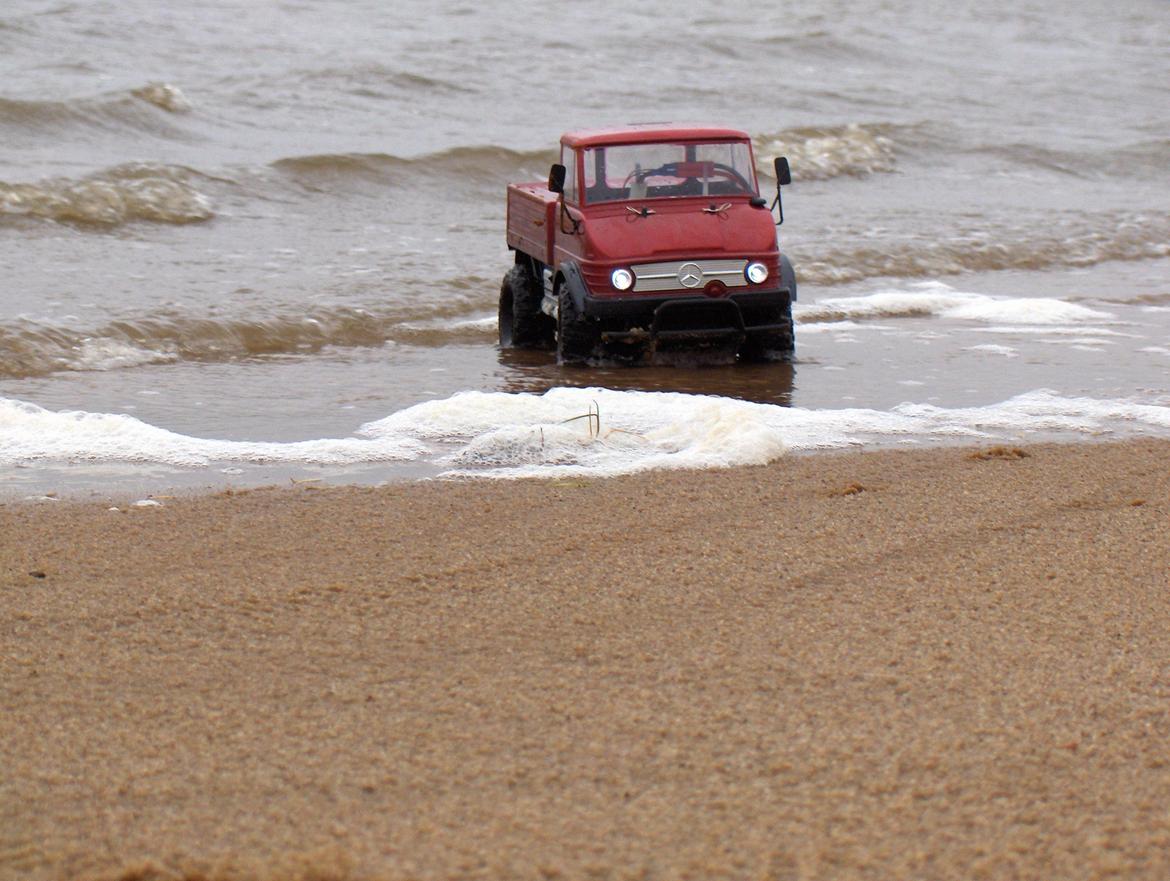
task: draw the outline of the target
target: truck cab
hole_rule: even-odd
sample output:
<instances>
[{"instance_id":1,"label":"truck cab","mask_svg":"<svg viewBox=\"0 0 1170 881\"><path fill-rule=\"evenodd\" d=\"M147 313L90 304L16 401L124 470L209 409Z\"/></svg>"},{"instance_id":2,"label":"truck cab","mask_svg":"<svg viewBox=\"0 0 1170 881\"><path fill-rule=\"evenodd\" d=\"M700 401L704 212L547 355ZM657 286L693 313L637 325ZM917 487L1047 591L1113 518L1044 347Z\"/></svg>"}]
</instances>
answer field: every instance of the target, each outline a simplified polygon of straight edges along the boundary
<instances>
[{"instance_id":1,"label":"truck cab","mask_svg":"<svg viewBox=\"0 0 1170 881\"><path fill-rule=\"evenodd\" d=\"M500 289L499 336L501 346L554 347L561 364L600 360L662 361L679 354L690 360L789 360L794 352L791 306L797 295L792 265L778 250L775 222L767 201L760 194L750 136L739 130L711 127L655 125L565 133L547 182L511 184L507 192L507 243L516 258ZM790 181L786 159L776 161L778 186Z\"/></svg>"}]
</instances>

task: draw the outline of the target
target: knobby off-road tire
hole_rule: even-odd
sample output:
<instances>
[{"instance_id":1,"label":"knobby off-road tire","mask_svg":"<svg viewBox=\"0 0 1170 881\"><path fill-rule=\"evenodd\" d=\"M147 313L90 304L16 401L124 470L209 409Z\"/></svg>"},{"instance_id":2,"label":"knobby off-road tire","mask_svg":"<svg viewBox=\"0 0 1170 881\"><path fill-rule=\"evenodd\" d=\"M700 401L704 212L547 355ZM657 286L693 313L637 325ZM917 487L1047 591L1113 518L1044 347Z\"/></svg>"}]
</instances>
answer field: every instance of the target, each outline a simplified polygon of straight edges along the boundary
<instances>
[{"instance_id":1,"label":"knobby off-road tire","mask_svg":"<svg viewBox=\"0 0 1170 881\"><path fill-rule=\"evenodd\" d=\"M597 329L589 322L587 318L579 313L574 304L567 285L561 285L558 294L558 310L556 344L557 360L559 364L579 364L587 362L595 353L600 341Z\"/></svg>"},{"instance_id":2,"label":"knobby off-road tire","mask_svg":"<svg viewBox=\"0 0 1170 881\"><path fill-rule=\"evenodd\" d=\"M516 264L506 273L500 290L498 319L499 345L504 348L547 348L552 343L553 322L540 309L543 293L542 288L527 265Z\"/></svg>"}]
</instances>

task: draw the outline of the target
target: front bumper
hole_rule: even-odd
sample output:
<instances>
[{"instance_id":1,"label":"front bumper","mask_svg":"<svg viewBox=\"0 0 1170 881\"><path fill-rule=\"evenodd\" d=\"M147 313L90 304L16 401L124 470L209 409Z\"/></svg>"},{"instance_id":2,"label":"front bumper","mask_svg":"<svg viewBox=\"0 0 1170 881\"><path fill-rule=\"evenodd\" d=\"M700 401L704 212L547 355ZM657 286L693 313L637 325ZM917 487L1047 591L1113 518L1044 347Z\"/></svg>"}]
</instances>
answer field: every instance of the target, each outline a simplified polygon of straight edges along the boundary
<instances>
[{"instance_id":1,"label":"front bumper","mask_svg":"<svg viewBox=\"0 0 1170 881\"><path fill-rule=\"evenodd\" d=\"M647 342L675 344L738 344L749 338L787 332L791 325L791 297L787 288L736 293L721 297L698 295L643 297L584 297L584 315L598 322L602 341L613 343Z\"/></svg>"}]
</instances>

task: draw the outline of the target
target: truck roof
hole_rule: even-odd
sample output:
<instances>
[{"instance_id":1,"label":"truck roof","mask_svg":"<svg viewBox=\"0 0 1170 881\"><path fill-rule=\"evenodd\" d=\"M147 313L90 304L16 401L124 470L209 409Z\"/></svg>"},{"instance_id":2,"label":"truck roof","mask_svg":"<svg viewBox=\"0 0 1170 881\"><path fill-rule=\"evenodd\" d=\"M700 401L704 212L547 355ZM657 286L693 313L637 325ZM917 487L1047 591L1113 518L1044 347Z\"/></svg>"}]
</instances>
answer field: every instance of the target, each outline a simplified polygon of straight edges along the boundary
<instances>
[{"instance_id":1,"label":"truck roof","mask_svg":"<svg viewBox=\"0 0 1170 881\"><path fill-rule=\"evenodd\" d=\"M746 140L750 137L748 133L735 129L712 126L665 123L651 123L568 132L561 137L561 143L574 148L620 144L649 143L668 141L693 141Z\"/></svg>"}]
</instances>

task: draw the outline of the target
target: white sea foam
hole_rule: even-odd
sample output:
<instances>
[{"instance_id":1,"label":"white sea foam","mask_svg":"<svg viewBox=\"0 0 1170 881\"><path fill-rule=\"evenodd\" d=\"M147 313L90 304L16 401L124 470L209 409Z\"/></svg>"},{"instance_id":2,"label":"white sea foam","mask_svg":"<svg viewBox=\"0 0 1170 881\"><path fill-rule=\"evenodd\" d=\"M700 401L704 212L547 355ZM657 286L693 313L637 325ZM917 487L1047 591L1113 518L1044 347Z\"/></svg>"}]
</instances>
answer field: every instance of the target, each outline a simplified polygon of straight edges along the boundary
<instances>
[{"instance_id":1,"label":"white sea foam","mask_svg":"<svg viewBox=\"0 0 1170 881\"><path fill-rule=\"evenodd\" d=\"M1057 336L1055 337L1041 337L1038 342L1052 344L1068 345L1074 348L1081 348L1088 347L1099 351L1101 347L1117 345L1114 341L1093 336Z\"/></svg>"},{"instance_id":2,"label":"white sea foam","mask_svg":"<svg viewBox=\"0 0 1170 881\"><path fill-rule=\"evenodd\" d=\"M477 331L485 333L493 332L497 329L498 319L496 315L475 318L459 319L444 317L411 322L403 322L397 326L400 330L416 332L424 331Z\"/></svg>"},{"instance_id":3,"label":"white sea foam","mask_svg":"<svg viewBox=\"0 0 1170 881\"><path fill-rule=\"evenodd\" d=\"M356 438L316 440L290 443L232 441L190 437L158 428L127 415L68 411L54 412L26 402L0 398L0 467L35 462L146 462L199 468L217 461L283 463L314 463L330 465L383 461L406 461L420 457L426 450L420 443L406 439L369 440Z\"/></svg>"},{"instance_id":4,"label":"white sea foam","mask_svg":"<svg viewBox=\"0 0 1170 881\"><path fill-rule=\"evenodd\" d=\"M609 475L668 468L712 468L765 463L784 453L784 436L768 425L764 417L778 408L720 397L594 389L555 388L542 395L465 392L446 399L423 403L361 428L368 437L406 436L457 443L457 448L442 459L458 473L487 468L490 475L519 477L553 473Z\"/></svg>"},{"instance_id":5,"label":"white sea foam","mask_svg":"<svg viewBox=\"0 0 1170 881\"><path fill-rule=\"evenodd\" d=\"M1017 357L1018 353L1014 348L1006 346L994 344L983 344L966 347L965 351L984 352L1000 355L1011 358Z\"/></svg>"},{"instance_id":6,"label":"white sea foam","mask_svg":"<svg viewBox=\"0 0 1170 881\"><path fill-rule=\"evenodd\" d=\"M172 352L162 352L135 346L119 340L90 338L82 341L71 353L71 357L61 359L63 366L73 370L92 370L99 371L138 366L149 364L174 362L179 356Z\"/></svg>"},{"instance_id":7,"label":"white sea foam","mask_svg":"<svg viewBox=\"0 0 1170 881\"><path fill-rule=\"evenodd\" d=\"M1038 298L1000 299L984 298L957 305L945 310L942 314L946 318L996 323L1043 325L1077 324L1092 321L1107 321L1115 317L1110 313L1096 310L1077 304L1054 299Z\"/></svg>"},{"instance_id":8,"label":"white sea foam","mask_svg":"<svg viewBox=\"0 0 1170 881\"><path fill-rule=\"evenodd\" d=\"M151 83L132 91L135 96L156 106L173 113L186 113L192 109L191 103L178 87L168 83Z\"/></svg>"},{"instance_id":9,"label":"white sea foam","mask_svg":"<svg viewBox=\"0 0 1170 881\"><path fill-rule=\"evenodd\" d=\"M858 322L850 320L841 320L826 322L811 322L801 324L801 332L802 336L815 333L837 332L861 330L881 331L886 332L896 330L895 326L879 324Z\"/></svg>"},{"instance_id":10,"label":"white sea foam","mask_svg":"<svg viewBox=\"0 0 1170 881\"><path fill-rule=\"evenodd\" d=\"M1118 331L1107 328L1087 326L1042 326L1020 325L1013 326L997 325L997 326L970 328L974 331L993 334L1018 335L1044 335L1048 336L1063 335L1078 337L1106 337L1137 338L1137 335Z\"/></svg>"},{"instance_id":11,"label":"white sea foam","mask_svg":"<svg viewBox=\"0 0 1170 881\"><path fill-rule=\"evenodd\" d=\"M1108 321L1114 318L1113 314L1057 299L1041 298L1002 298L959 291L941 282L924 282L911 285L906 289L887 290L859 296L829 298L806 304L796 304L793 315L803 328L823 322L837 323L877 318L910 317L941 317L956 320L992 323L1050 326Z\"/></svg>"},{"instance_id":12,"label":"white sea foam","mask_svg":"<svg viewBox=\"0 0 1170 881\"><path fill-rule=\"evenodd\" d=\"M963 440L972 442L1043 437L1170 435L1170 406L1138 402L1065 397L1040 389L995 405L956 409L907 402L888 411L856 408L814 410L676 393L557 388L542 395L472 392L418 404L361 427L357 437L278 443L209 440L179 435L123 415L48 411L27 403L0 398L0 466L59 461L149 462L198 467L227 462L258 462L333 465L381 462L426 462L449 474L514 478L563 475L613 476L655 469L700 469L762 464L780 457L784 452Z\"/></svg>"},{"instance_id":13,"label":"white sea foam","mask_svg":"<svg viewBox=\"0 0 1170 881\"><path fill-rule=\"evenodd\" d=\"M495 332L498 325L498 317L494 315L479 318L460 320L451 323L451 327L457 329L468 329L477 330L485 332Z\"/></svg>"}]
</instances>

